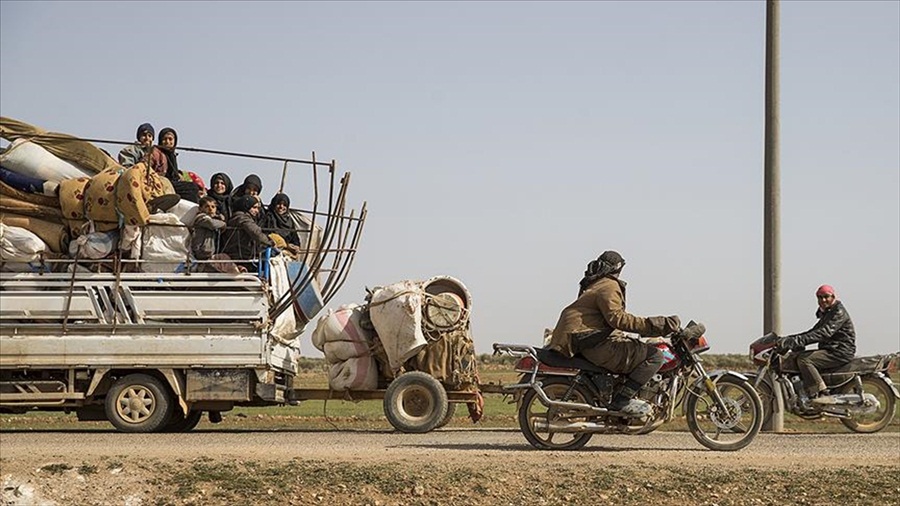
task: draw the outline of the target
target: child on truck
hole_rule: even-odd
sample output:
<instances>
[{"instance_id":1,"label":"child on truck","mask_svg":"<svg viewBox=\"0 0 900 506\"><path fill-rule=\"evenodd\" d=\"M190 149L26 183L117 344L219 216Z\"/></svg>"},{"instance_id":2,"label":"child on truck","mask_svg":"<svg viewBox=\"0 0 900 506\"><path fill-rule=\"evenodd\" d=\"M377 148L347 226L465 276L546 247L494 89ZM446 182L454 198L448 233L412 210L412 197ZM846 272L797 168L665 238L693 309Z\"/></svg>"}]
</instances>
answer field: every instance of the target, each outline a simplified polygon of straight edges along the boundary
<instances>
[{"instance_id":1,"label":"child on truck","mask_svg":"<svg viewBox=\"0 0 900 506\"><path fill-rule=\"evenodd\" d=\"M198 213L193 223L193 231L191 241L192 253L195 259L201 261L196 270L200 272L210 272L239 273L239 269L225 253L217 253L220 232L225 228L226 224L223 216L217 212L217 203L215 199L209 196L205 196L200 199Z\"/></svg>"}]
</instances>

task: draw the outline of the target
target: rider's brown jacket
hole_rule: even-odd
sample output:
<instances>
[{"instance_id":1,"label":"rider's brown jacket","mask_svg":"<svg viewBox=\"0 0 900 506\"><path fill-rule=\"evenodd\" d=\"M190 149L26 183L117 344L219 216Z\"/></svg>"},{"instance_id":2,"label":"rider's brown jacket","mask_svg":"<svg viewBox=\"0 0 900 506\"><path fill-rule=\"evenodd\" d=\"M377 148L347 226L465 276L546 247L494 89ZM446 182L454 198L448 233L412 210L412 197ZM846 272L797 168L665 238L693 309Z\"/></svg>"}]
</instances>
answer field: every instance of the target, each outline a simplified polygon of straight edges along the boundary
<instances>
[{"instance_id":1,"label":"rider's brown jacket","mask_svg":"<svg viewBox=\"0 0 900 506\"><path fill-rule=\"evenodd\" d=\"M604 277L595 282L571 304L562 311L551 338L549 347L569 357L575 354L572 338L576 336L599 332L611 335L616 331L636 333L645 337L649 337L665 335L668 331L665 316L641 317L627 313L625 306L625 282L612 277Z\"/></svg>"}]
</instances>

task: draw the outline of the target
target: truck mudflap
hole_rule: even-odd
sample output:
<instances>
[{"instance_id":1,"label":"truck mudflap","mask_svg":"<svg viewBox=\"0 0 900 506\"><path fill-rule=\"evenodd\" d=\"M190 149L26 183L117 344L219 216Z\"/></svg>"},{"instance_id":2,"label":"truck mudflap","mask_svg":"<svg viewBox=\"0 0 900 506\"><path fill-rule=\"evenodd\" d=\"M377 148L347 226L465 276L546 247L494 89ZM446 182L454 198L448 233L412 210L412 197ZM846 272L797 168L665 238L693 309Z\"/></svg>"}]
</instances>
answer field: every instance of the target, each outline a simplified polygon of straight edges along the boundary
<instances>
[{"instance_id":1,"label":"truck mudflap","mask_svg":"<svg viewBox=\"0 0 900 506\"><path fill-rule=\"evenodd\" d=\"M268 402L285 403L286 395L286 387L282 385L272 384L256 383L255 390L256 396L263 400Z\"/></svg>"}]
</instances>

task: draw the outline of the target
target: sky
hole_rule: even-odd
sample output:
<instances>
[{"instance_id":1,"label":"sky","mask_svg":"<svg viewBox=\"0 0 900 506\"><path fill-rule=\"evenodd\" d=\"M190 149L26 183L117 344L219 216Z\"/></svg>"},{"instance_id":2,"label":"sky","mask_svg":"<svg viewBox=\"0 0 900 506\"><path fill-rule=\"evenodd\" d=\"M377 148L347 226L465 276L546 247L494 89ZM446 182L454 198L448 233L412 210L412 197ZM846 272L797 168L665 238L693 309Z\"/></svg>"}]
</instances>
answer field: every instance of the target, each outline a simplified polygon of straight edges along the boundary
<instances>
[{"instance_id":1,"label":"sky","mask_svg":"<svg viewBox=\"0 0 900 506\"><path fill-rule=\"evenodd\" d=\"M610 248L626 258L627 311L642 316L675 314L705 323L713 353L747 353L749 343L763 334L763 223L765 2L148 2L1 2L0 7L0 113L50 130L91 138L131 141L139 123L175 127L183 146L309 159L336 160L338 169L352 174L347 201L357 210L366 201L369 212L352 271L329 307L364 300L365 288L445 274L461 280L473 295L472 328L478 353L489 353L493 342L536 344L572 300L587 262ZM803 332L815 324L815 288L824 283L833 285L856 324L858 355L900 351L900 1L782 1L780 10L781 334ZM279 183L282 165L186 154L180 163L206 178L223 169L238 181L252 171L262 176L266 203ZM310 175L296 171L285 188L298 208ZM308 356L321 356L304 336L301 347Z\"/></svg>"}]
</instances>

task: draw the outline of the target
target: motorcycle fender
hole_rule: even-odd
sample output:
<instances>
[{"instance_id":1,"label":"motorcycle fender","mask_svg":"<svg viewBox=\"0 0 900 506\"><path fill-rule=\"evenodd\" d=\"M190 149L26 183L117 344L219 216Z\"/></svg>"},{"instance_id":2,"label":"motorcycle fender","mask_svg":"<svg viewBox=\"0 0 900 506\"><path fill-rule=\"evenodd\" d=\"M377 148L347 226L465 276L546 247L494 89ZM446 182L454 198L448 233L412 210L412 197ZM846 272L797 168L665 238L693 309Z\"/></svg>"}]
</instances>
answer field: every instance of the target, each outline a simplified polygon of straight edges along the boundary
<instances>
[{"instance_id":1,"label":"motorcycle fender","mask_svg":"<svg viewBox=\"0 0 900 506\"><path fill-rule=\"evenodd\" d=\"M746 381L750 381L748 377L744 374L728 370L715 370L707 373L712 383L717 383L722 377L729 376L737 378ZM704 378L699 378L694 382L693 388L698 388L704 386Z\"/></svg>"},{"instance_id":2,"label":"motorcycle fender","mask_svg":"<svg viewBox=\"0 0 900 506\"><path fill-rule=\"evenodd\" d=\"M893 392L896 398L900 399L900 392L897 387L890 378L889 376L881 372L878 372L874 375L880 378L888 384Z\"/></svg>"}]
</instances>

